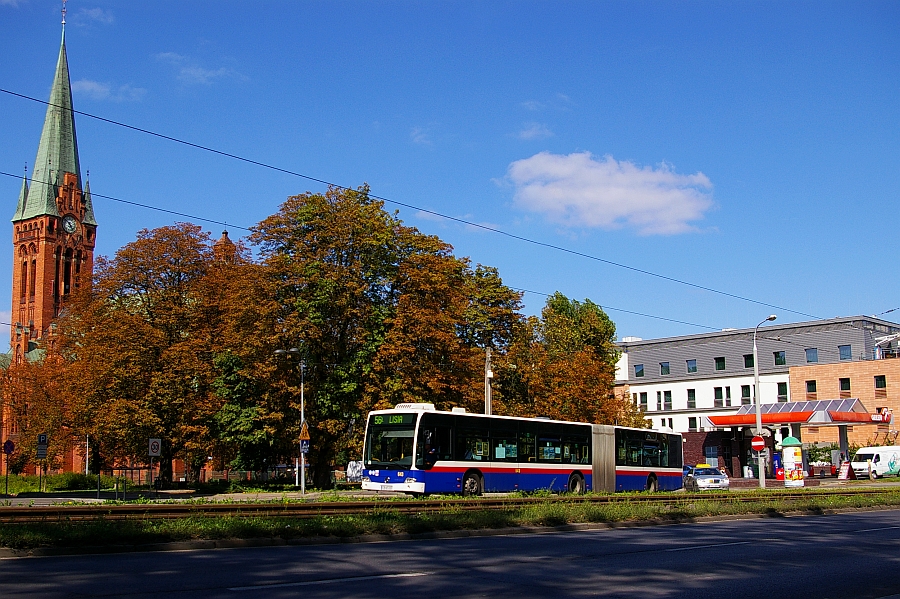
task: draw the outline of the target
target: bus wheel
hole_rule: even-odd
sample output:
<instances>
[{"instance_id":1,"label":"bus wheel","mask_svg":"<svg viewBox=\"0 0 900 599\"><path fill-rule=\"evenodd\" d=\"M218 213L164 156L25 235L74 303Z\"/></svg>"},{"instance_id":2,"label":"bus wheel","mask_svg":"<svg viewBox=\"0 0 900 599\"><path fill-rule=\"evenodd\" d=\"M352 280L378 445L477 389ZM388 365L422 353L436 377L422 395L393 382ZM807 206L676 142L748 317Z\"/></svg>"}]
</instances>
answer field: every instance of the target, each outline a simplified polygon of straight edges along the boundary
<instances>
[{"instance_id":1,"label":"bus wheel","mask_svg":"<svg viewBox=\"0 0 900 599\"><path fill-rule=\"evenodd\" d=\"M583 494L585 491L585 483L584 479L579 473L574 473L570 475L567 488L569 493L574 494Z\"/></svg>"},{"instance_id":2,"label":"bus wheel","mask_svg":"<svg viewBox=\"0 0 900 599\"><path fill-rule=\"evenodd\" d=\"M469 472L464 475L462 486L463 495L470 496L480 496L482 493L482 486L481 477L475 472Z\"/></svg>"},{"instance_id":3,"label":"bus wheel","mask_svg":"<svg viewBox=\"0 0 900 599\"><path fill-rule=\"evenodd\" d=\"M654 493L658 491L658 481L656 477L651 474L648 478L646 485L646 490L649 492Z\"/></svg>"}]
</instances>

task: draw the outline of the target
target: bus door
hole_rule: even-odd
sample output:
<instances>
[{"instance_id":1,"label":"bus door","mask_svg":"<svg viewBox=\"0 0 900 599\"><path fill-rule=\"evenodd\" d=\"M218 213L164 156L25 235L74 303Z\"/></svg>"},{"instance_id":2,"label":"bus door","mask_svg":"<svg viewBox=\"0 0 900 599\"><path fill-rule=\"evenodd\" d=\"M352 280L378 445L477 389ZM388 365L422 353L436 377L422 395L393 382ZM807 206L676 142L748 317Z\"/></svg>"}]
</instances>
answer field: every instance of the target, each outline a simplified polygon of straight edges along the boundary
<instances>
[{"instance_id":1,"label":"bus door","mask_svg":"<svg viewBox=\"0 0 900 599\"><path fill-rule=\"evenodd\" d=\"M491 430L490 460L492 465L484 472L485 484L485 490L503 492L519 490L519 477L517 431L513 429L505 430Z\"/></svg>"},{"instance_id":2,"label":"bus door","mask_svg":"<svg viewBox=\"0 0 900 599\"><path fill-rule=\"evenodd\" d=\"M459 490L457 479L459 474L444 465L452 459L452 416L426 413L422 416L416 440L416 469L428 472L423 476L426 483L426 493L455 492Z\"/></svg>"}]
</instances>

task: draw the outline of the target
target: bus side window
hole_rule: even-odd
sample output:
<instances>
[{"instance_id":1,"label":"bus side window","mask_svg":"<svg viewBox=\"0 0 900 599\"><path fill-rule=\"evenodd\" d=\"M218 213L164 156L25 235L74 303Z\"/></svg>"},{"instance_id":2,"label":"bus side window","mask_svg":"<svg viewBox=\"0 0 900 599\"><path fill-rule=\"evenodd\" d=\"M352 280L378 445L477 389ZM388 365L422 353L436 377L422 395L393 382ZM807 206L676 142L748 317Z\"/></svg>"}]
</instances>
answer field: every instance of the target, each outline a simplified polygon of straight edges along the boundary
<instances>
[{"instance_id":1,"label":"bus side window","mask_svg":"<svg viewBox=\"0 0 900 599\"><path fill-rule=\"evenodd\" d=\"M660 466L660 455L659 446L657 443L648 441L644 443L643 452L643 466L652 466L656 467Z\"/></svg>"},{"instance_id":2,"label":"bus side window","mask_svg":"<svg viewBox=\"0 0 900 599\"><path fill-rule=\"evenodd\" d=\"M530 432L520 432L518 442L518 454L520 462L535 462L535 435Z\"/></svg>"},{"instance_id":3,"label":"bus side window","mask_svg":"<svg viewBox=\"0 0 900 599\"><path fill-rule=\"evenodd\" d=\"M560 462L563 460L562 449L562 444L560 438L553 438L543 437L538 440L538 461L543 462Z\"/></svg>"}]
</instances>

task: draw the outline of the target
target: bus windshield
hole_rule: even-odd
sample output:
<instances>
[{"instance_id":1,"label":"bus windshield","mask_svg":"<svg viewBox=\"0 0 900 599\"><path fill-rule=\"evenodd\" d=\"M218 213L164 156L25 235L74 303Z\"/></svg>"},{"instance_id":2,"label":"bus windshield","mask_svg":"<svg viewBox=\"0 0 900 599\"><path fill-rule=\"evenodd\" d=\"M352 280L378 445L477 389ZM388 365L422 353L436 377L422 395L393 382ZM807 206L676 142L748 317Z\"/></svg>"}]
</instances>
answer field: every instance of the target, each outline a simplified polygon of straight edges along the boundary
<instances>
[{"instance_id":1,"label":"bus windshield","mask_svg":"<svg viewBox=\"0 0 900 599\"><path fill-rule=\"evenodd\" d=\"M370 416L365 445L364 467L368 469L407 469L412 466L413 452L413 443L415 424L415 414L384 414Z\"/></svg>"}]
</instances>

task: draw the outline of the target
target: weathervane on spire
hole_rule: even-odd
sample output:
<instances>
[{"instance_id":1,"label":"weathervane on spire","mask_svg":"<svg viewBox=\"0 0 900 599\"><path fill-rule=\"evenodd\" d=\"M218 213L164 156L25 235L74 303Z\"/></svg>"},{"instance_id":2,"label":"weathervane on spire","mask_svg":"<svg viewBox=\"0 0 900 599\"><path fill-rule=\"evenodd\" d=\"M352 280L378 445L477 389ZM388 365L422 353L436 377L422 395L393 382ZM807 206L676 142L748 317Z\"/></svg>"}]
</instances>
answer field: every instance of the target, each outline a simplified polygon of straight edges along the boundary
<instances>
[{"instance_id":1,"label":"weathervane on spire","mask_svg":"<svg viewBox=\"0 0 900 599\"><path fill-rule=\"evenodd\" d=\"M65 19L67 11L66 8L67 0L62 0L62 25L66 25L66 19Z\"/></svg>"}]
</instances>

